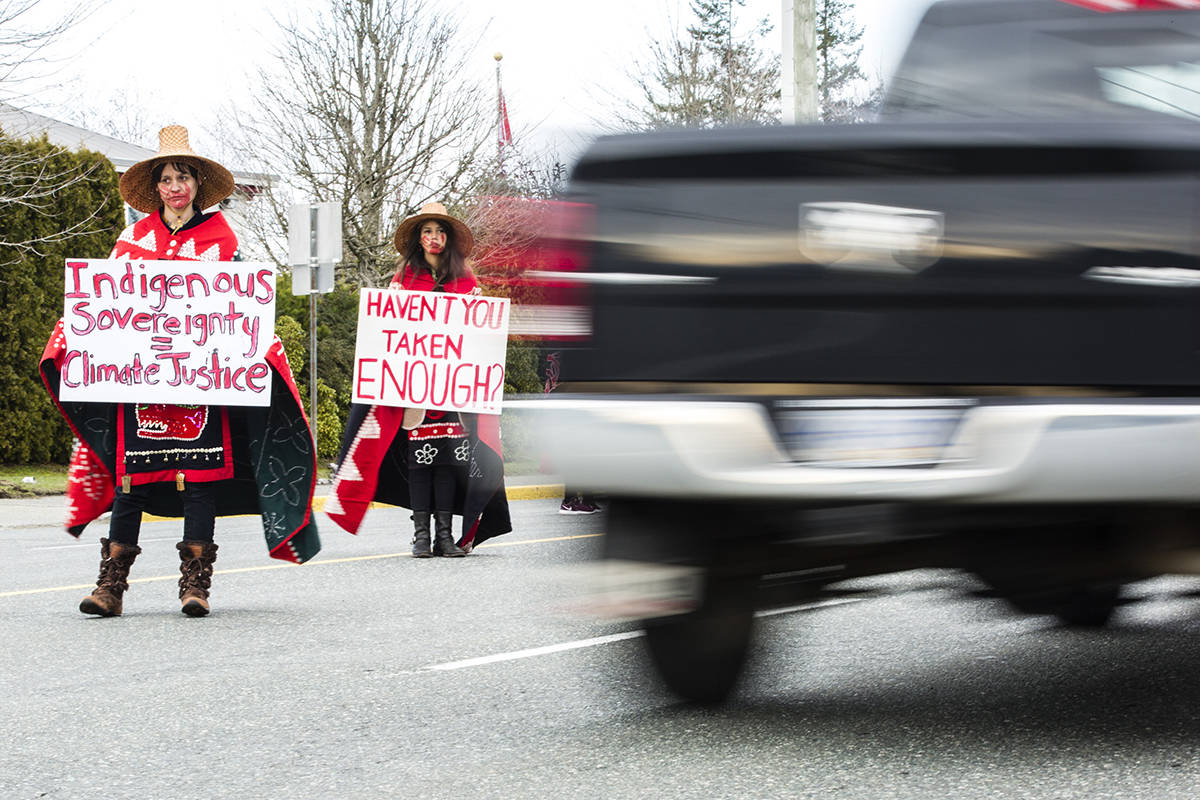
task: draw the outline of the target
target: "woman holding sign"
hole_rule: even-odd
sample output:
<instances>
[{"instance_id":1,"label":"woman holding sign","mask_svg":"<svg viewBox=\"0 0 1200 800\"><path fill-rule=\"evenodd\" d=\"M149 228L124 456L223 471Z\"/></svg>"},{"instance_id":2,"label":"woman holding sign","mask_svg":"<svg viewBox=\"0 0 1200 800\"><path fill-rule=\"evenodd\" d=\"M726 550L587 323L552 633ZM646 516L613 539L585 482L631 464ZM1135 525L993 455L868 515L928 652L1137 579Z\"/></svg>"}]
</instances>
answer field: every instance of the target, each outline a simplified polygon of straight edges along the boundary
<instances>
[{"instance_id":1,"label":"woman holding sign","mask_svg":"<svg viewBox=\"0 0 1200 800\"><path fill-rule=\"evenodd\" d=\"M116 387L119 396L133 395L125 402L60 401L60 391L77 388L78 328L60 321L45 350L41 366L44 382L78 439L68 479L69 529L77 537L88 523L112 507L108 538L101 538L101 564L96 589L79 604L83 614L120 616L131 567L141 551L138 543L143 512L184 518L182 541L177 544L180 560L179 596L183 613L193 617L209 614L209 592L217 550L214 537L215 516L260 513L271 556L301 563L320 550L310 506L316 477L315 447L287 361L278 338L265 347L265 365L254 365L259 390L270 389L270 406L210 405L136 401L148 387ZM205 271L195 263L238 261L238 240L220 211L207 211L232 194L235 179L228 169L191 151L185 127L171 126L161 129L159 153L130 167L120 178L120 196L133 208L148 215L122 232L107 263L125 270L120 280L80 279L85 263L68 261L67 299L86 296L89 286L109 302L148 303L162 314L107 311L114 318L162 321L138 378L155 371L187 375L182 358L202 340L180 330L182 324L221 324L220 315L165 313L171 297L184 304L194 287L232 287L226 319L232 332L238 319L257 353L258 327L247 324L255 309L235 307L237 301L274 303L274 281L271 269ZM233 375L213 348L210 367L191 370L192 380L204 370L210 387ZM168 379L166 391L177 396L182 387Z\"/></svg>"},{"instance_id":2,"label":"woman holding sign","mask_svg":"<svg viewBox=\"0 0 1200 800\"><path fill-rule=\"evenodd\" d=\"M355 405L349 419L332 493L325 510L333 520L350 532L356 532L372 499L412 509L414 528L412 555L418 558L434 556L461 557L486 539L512 530L504 486L498 415L466 414L379 405ZM476 295L482 293L467 260L475 242L468 225L449 215L442 203L429 203L399 225L393 241L401 256L399 267L388 288ZM453 514L463 515L463 531L456 544L452 532Z\"/></svg>"}]
</instances>

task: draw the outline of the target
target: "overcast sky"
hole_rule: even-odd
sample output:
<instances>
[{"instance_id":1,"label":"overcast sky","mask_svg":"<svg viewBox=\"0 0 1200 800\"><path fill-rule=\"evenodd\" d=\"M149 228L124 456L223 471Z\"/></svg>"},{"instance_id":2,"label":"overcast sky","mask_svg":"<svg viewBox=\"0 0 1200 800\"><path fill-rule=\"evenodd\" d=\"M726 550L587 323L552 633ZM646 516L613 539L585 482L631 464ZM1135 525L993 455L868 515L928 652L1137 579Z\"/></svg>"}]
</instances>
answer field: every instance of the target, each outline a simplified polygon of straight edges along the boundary
<instances>
[{"instance_id":1,"label":"overcast sky","mask_svg":"<svg viewBox=\"0 0 1200 800\"><path fill-rule=\"evenodd\" d=\"M254 98L254 72L277 33L273 17L303 12L330 0L207 0L203 3L136 0L109 0L59 48L65 54L50 87L28 103L53 116L57 109L76 107L103 114L110 100L128 92L130 105L145 109L154 126L177 121L199 131L212 129L214 119L229 98ZM649 35L663 35L687 10L687 0L458 0L453 5L462 15L471 41L476 41L471 61L483 79L494 83L494 52L503 52L502 73L512 127L519 137L534 143L585 138L597 132L612 106L629 93L628 69L645 49ZM931 0L856 0L856 16L864 28L864 70L884 77L894 64L919 14ZM770 44L779 47L782 0L747 0L745 18L768 17L775 27ZM42 0L44 10L65 7L73 0ZM572 150L569 140L554 146Z\"/></svg>"}]
</instances>

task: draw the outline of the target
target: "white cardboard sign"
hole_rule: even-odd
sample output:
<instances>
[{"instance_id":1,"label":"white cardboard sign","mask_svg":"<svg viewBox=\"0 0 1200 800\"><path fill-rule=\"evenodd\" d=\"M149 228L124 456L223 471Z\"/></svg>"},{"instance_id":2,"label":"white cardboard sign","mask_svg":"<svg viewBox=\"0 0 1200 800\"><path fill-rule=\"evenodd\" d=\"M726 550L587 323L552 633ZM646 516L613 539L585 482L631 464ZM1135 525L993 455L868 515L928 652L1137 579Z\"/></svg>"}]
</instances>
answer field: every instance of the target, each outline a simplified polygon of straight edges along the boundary
<instances>
[{"instance_id":1,"label":"white cardboard sign","mask_svg":"<svg viewBox=\"0 0 1200 800\"><path fill-rule=\"evenodd\" d=\"M503 397L509 306L509 299L474 295L382 289L361 289L353 382L353 400L360 403L489 414L500 414Z\"/></svg>"},{"instance_id":2,"label":"white cardboard sign","mask_svg":"<svg viewBox=\"0 0 1200 800\"><path fill-rule=\"evenodd\" d=\"M246 262L149 261L126 259L98 260L70 259L66 261L63 323L67 350L61 371L60 398L65 401L76 401L269 406L273 373L264 358L273 341L275 312L275 270L271 264Z\"/></svg>"}]
</instances>

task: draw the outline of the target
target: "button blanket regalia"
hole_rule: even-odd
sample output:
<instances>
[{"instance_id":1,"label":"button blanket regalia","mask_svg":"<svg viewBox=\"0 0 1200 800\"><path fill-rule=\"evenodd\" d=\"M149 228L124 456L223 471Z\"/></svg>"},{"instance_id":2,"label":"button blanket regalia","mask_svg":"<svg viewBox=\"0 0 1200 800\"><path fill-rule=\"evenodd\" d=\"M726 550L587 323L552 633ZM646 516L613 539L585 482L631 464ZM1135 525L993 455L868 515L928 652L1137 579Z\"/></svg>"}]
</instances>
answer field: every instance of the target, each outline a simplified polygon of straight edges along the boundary
<instances>
[{"instance_id":1,"label":"button blanket regalia","mask_svg":"<svg viewBox=\"0 0 1200 800\"><path fill-rule=\"evenodd\" d=\"M77 438L68 474L68 530L78 537L86 525L111 508L117 483L123 480L150 487L149 513L171 517L183 517L183 505L174 477L182 473L184 481L213 482L218 515L260 514L270 556L299 564L318 553L320 544L311 506L316 482L316 454L311 433L282 344L276 337L265 357L272 371L271 406L263 407L71 402L59 400L60 374L66 346L61 320L46 345L40 365L44 383ZM153 260L231 261L237 258L237 238L219 212L202 216L176 233L167 229L157 212L128 227L120 236L110 258Z\"/></svg>"},{"instance_id":2,"label":"button blanket regalia","mask_svg":"<svg viewBox=\"0 0 1200 800\"><path fill-rule=\"evenodd\" d=\"M410 452L410 440L438 440L438 444L420 452L428 455L428 463L461 464L462 478L456 482L455 512L464 519L457 545L468 550L488 539L513 530L503 478L503 462L498 415L428 413L415 431L403 428L403 407L352 405L338 460L338 469L324 510L331 520L351 533L356 533L372 500L411 509L409 482L410 457L417 463L427 463L416 451ZM438 288L427 271L402 282L398 273L389 288L428 291ZM478 293L477 283L471 275L448 282L441 290L462 294Z\"/></svg>"},{"instance_id":3,"label":"button blanket regalia","mask_svg":"<svg viewBox=\"0 0 1200 800\"><path fill-rule=\"evenodd\" d=\"M275 339L265 358L273 372L272 403L269 407L208 407L210 411L227 413L232 477L215 483L217 515L260 514L264 535L271 557L301 564L319 552L320 544L311 505L316 481L316 462L312 437L282 345ZM60 321L44 352L41 364L42 379L77 438L68 474L68 530L78 537L88 523L111 509L116 485L118 450L118 403L61 402L58 398L61 360L66 350ZM183 506L174 481L150 483L152 495L146 511L160 516L183 517Z\"/></svg>"}]
</instances>

